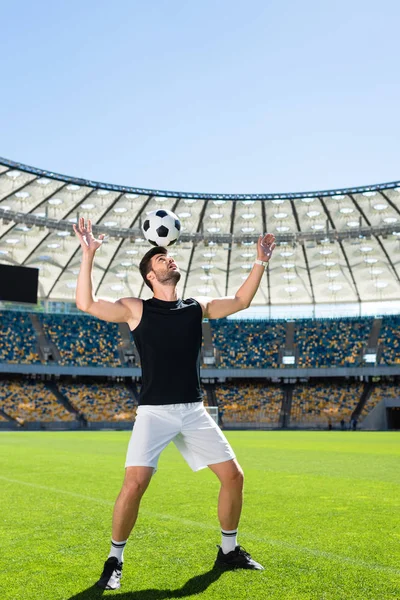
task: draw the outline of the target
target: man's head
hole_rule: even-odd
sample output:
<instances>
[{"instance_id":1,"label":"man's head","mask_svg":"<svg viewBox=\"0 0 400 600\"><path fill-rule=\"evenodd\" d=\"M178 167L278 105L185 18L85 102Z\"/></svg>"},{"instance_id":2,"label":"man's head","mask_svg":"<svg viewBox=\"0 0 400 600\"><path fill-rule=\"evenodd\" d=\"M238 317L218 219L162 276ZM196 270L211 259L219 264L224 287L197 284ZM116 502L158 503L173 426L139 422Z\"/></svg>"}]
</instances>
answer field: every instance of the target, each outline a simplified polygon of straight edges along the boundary
<instances>
[{"instance_id":1,"label":"man's head","mask_svg":"<svg viewBox=\"0 0 400 600\"><path fill-rule=\"evenodd\" d=\"M166 285L174 286L179 282L181 275L180 271L172 257L168 256L168 250L164 247L156 246L158 247L151 248L143 257L139 266L140 272L145 283L153 292L153 283L156 282Z\"/></svg>"}]
</instances>

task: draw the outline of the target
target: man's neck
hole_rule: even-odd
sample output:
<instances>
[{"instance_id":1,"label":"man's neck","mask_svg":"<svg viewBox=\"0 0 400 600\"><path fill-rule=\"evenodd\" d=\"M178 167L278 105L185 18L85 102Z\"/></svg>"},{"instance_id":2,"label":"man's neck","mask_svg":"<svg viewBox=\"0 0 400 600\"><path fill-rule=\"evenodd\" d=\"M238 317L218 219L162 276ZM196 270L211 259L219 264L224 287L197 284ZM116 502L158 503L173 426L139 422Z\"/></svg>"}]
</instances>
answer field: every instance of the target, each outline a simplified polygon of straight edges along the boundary
<instances>
[{"instance_id":1,"label":"man's neck","mask_svg":"<svg viewBox=\"0 0 400 600\"><path fill-rule=\"evenodd\" d=\"M165 301L175 301L179 299L179 298L176 287L171 287L168 286L154 290L154 298L157 299Z\"/></svg>"}]
</instances>

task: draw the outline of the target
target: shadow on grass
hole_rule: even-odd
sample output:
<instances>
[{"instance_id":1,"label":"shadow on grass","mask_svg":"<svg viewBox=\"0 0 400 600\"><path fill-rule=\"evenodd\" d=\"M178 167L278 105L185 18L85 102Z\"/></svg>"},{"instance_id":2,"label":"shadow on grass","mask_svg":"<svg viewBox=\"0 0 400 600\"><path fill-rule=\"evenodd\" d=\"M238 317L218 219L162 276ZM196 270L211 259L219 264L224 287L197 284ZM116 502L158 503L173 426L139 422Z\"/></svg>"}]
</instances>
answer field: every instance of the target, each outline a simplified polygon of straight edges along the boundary
<instances>
[{"instance_id":1,"label":"shadow on grass","mask_svg":"<svg viewBox=\"0 0 400 600\"><path fill-rule=\"evenodd\" d=\"M222 575L224 571L218 568L214 567L212 569L202 574L194 576L185 583L182 587L175 589L148 589L137 591L128 591L124 593L119 593L115 596L116 600L165 600L169 599L182 598L200 593L204 591ZM102 598L104 591L94 586L89 588L69 598L68 600L93 600ZM104 599L110 596L109 592L106 592Z\"/></svg>"}]
</instances>

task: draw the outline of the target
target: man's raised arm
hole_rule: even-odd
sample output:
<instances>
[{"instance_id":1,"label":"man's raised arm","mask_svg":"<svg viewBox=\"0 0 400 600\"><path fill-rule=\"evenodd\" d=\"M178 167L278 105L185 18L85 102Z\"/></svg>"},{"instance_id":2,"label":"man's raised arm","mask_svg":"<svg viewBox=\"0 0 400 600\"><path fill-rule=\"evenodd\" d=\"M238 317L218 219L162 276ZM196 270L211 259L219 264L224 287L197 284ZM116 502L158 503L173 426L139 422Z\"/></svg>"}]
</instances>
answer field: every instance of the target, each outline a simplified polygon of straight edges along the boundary
<instances>
[{"instance_id":1,"label":"man's raised arm","mask_svg":"<svg viewBox=\"0 0 400 600\"><path fill-rule=\"evenodd\" d=\"M275 238L273 234L266 234L265 236L260 235L257 246L257 259L249 275L237 292L234 297L226 297L210 299L206 297L196 298L203 308L203 316L212 319L222 318L244 309L250 306L260 284L266 264L270 259L275 246Z\"/></svg>"},{"instance_id":2,"label":"man's raised arm","mask_svg":"<svg viewBox=\"0 0 400 600\"><path fill-rule=\"evenodd\" d=\"M115 302L111 302L95 298L93 294L92 275L92 271L95 253L102 244L104 238L104 234L99 235L98 239L95 239L92 232L92 225L89 219L86 226L83 218L80 218L77 227L74 223L73 228L80 242L82 250L82 260L76 288L76 304L79 309L103 320L111 322L127 322L135 317L135 313L138 309L138 305L141 301L135 298L124 298L120 299Z\"/></svg>"}]
</instances>

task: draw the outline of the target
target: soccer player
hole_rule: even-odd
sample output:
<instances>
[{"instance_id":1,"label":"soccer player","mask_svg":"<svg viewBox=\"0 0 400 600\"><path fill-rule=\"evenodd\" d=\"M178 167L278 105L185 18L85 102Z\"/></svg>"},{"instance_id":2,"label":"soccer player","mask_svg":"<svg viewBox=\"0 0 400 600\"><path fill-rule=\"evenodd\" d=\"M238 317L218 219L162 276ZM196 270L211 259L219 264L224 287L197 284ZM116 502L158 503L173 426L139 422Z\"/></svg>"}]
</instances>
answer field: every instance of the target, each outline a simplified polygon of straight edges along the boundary
<instances>
[{"instance_id":1,"label":"soccer player","mask_svg":"<svg viewBox=\"0 0 400 600\"><path fill-rule=\"evenodd\" d=\"M86 223L82 217L73 227L82 247L83 253L76 291L76 304L79 309L106 321L128 323L141 358L142 380L138 410L126 457L124 481L113 510L111 549L97 584L101 589L114 590L120 588L124 548L137 519L140 502L156 470L159 457L164 448L173 441L193 471L208 467L218 478L221 484L218 502L218 516L221 527L222 540L214 565L223 569L264 569L237 542L238 527L242 506L243 472L227 439L203 406L200 382L200 355L203 317L214 319L226 317L249 306L259 286L266 266L275 247L275 239L272 234L260 235L257 246L257 258L249 275L233 297L212 298L204 297L181 299L178 294L177 287L181 274L178 266L165 247L154 247L143 256L139 268L145 283L153 291L153 298L144 301L133 297L126 297L113 302L95 298L92 289L92 269L95 253L102 243L105 235L94 237L90 220Z\"/></svg>"}]
</instances>

